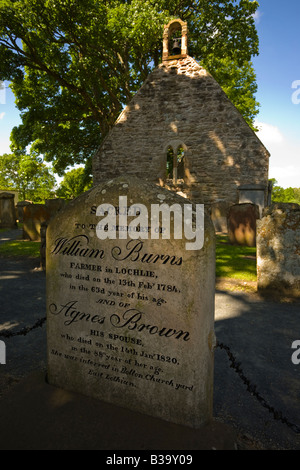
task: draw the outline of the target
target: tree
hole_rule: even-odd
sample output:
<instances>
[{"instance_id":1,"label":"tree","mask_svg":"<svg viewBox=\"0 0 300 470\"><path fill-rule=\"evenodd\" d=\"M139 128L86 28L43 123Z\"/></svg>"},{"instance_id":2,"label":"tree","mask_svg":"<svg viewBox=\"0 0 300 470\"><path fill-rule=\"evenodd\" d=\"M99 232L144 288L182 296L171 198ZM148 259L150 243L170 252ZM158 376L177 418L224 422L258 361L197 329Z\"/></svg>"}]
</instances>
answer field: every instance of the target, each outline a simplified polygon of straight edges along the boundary
<instances>
[{"instance_id":1,"label":"tree","mask_svg":"<svg viewBox=\"0 0 300 470\"><path fill-rule=\"evenodd\" d=\"M5 154L0 157L0 187L9 190L16 190L20 193L20 197L24 200L31 200L35 202L44 202L44 200L52 196L55 184L55 178L51 172L43 162L41 158L34 154L32 155L25 155Z\"/></svg>"},{"instance_id":2,"label":"tree","mask_svg":"<svg viewBox=\"0 0 300 470\"><path fill-rule=\"evenodd\" d=\"M300 205L300 188L293 188L294 192L295 202Z\"/></svg>"},{"instance_id":3,"label":"tree","mask_svg":"<svg viewBox=\"0 0 300 470\"><path fill-rule=\"evenodd\" d=\"M62 175L67 167L76 163L90 163L91 157L112 126L123 107L142 84L154 66L158 65L161 55L163 25L171 19L179 17L188 22L189 34L189 54L199 60L216 77L249 122L254 116L258 105L252 95L255 88L255 77L251 64L251 58L258 53L258 39L253 16L258 6L257 1L245 0L229 0L225 2L214 0L109 0L18 0L2 0L0 7L0 77L10 81L22 119L22 124L12 130L12 150L23 153L28 145L48 161L52 161L55 171ZM241 97L246 94L244 103ZM243 74L248 74L243 81Z\"/></svg>"},{"instance_id":4,"label":"tree","mask_svg":"<svg viewBox=\"0 0 300 470\"><path fill-rule=\"evenodd\" d=\"M276 179L274 178L273 178L269 180L271 181L273 185L272 194L272 201L273 203L278 202L291 203L295 203L300 204L300 188L294 188L290 187L285 189L279 186Z\"/></svg>"},{"instance_id":5,"label":"tree","mask_svg":"<svg viewBox=\"0 0 300 470\"><path fill-rule=\"evenodd\" d=\"M63 180L60 185L60 186L56 192L57 196L68 199L72 199L91 188L92 184L91 181L87 184L85 180L85 175L84 168L77 168L71 170L66 173Z\"/></svg>"},{"instance_id":6,"label":"tree","mask_svg":"<svg viewBox=\"0 0 300 470\"><path fill-rule=\"evenodd\" d=\"M233 103L243 116L246 121L253 130L257 130L254 125L254 120L259 111L258 106L259 105L255 97L257 89L256 77L252 62L246 61L239 65L238 61L228 58L222 58L220 59L213 56L206 58L206 65L209 70L213 70L213 74L218 83L223 84L222 88Z\"/></svg>"}]
</instances>

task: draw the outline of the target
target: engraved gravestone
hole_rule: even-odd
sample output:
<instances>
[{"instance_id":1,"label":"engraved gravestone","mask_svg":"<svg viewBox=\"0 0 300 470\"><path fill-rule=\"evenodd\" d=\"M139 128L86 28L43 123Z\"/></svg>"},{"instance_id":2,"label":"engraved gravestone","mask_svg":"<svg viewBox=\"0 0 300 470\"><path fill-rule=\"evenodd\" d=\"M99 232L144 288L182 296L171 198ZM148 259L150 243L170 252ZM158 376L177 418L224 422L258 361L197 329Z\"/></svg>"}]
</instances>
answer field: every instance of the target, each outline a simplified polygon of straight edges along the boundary
<instances>
[{"instance_id":1,"label":"engraved gravestone","mask_svg":"<svg viewBox=\"0 0 300 470\"><path fill-rule=\"evenodd\" d=\"M157 186L126 176L99 185L72 201L51 220L47 230L47 319L48 379L50 384L96 398L172 422L198 428L212 418L214 327L215 256L214 229L209 217L203 214L203 206L192 205L188 200Z\"/></svg>"}]
</instances>

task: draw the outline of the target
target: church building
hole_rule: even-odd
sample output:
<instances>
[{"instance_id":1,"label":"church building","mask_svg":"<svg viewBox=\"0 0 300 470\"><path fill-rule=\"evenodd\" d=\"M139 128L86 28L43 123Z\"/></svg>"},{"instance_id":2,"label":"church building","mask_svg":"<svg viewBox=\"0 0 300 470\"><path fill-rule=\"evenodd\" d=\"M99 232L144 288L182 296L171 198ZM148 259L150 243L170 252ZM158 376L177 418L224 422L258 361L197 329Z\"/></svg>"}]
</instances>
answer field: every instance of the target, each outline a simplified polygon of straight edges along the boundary
<instances>
[{"instance_id":1,"label":"church building","mask_svg":"<svg viewBox=\"0 0 300 470\"><path fill-rule=\"evenodd\" d=\"M179 19L172 21L164 27L162 63L148 76L143 85L123 111L94 157L93 164L94 184L125 174L135 175L143 179L157 183L184 196L197 203L204 203L208 205L221 201L229 206L241 202L241 195L246 195L249 202L259 202L261 207L268 205L269 190L268 183L269 160L270 154L216 81L198 62L188 55L187 44L187 24Z\"/></svg>"}]
</instances>

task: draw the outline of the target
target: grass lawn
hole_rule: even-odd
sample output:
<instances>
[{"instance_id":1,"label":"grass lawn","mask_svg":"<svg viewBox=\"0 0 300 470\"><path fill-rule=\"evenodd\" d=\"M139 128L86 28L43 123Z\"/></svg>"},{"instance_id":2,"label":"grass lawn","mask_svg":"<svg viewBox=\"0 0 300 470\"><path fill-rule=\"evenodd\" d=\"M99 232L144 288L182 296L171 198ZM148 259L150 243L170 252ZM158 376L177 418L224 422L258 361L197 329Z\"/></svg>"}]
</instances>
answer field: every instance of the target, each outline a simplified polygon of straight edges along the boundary
<instances>
[{"instance_id":1,"label":"grass lawn","mask_svg":"<svg viewBox=\"0 0 300 470\"><path fill-rule=\"evenodd\" d=\"M7 242L0 245L0 256L21 257L40 257L40 242L35 242L23 240L13 240Z\"/></svg>"},{"instance_id":2,"label":"grass lawn","mask_svg":"<svg viewBox=\"0 0 300 470\"><path fill-rule=\"evenodd\" d=\"M257 281L256 264L256 247L252 247L233 245L230 244L226 235L217 235L216 246L216 278L227 278L245 281Z\"/></svg>"},{"instance_id":3,"label":"grass lawn","mask_svg":"<svg viewBox=\"0 0 300 470\"><path fill-rule=\"evenodd\" d=\"M239 246L230 244L226 235L217 235L216 246L216 277L245 281L256 281L257 277L256 270L256 248L254 247ZM23 257L40 257L40 242L36 242L20 240L13 240L0 245L0 256Z\"/></svg>"}]
</instances>

